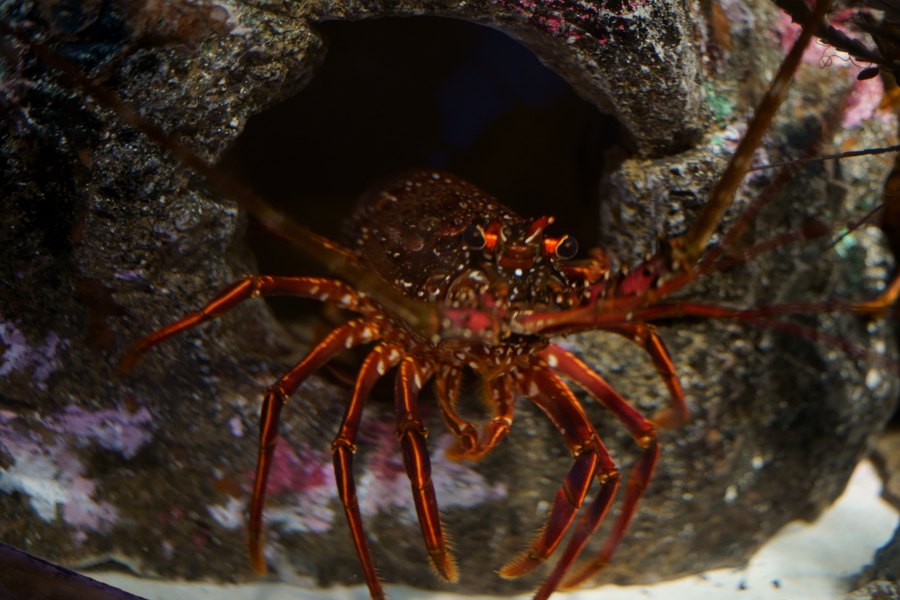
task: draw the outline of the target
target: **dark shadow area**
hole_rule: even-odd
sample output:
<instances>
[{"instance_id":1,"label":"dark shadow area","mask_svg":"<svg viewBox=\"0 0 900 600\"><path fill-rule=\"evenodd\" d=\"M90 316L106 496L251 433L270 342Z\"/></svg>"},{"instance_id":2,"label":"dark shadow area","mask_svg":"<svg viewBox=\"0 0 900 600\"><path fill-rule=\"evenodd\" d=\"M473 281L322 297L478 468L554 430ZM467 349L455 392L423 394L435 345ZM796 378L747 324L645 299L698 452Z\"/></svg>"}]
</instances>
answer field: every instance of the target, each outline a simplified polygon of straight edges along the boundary
<instances>
[{"instance_id":1,"label":"dark shadow area","mask_svg":"<svg viewBox=\"0 0 900 600\"><path fill-rule=\"evenodd\" d=\"M604 151L619 142L617 122L579 98L572 88L521 44L499 31L458 20L423 17L352 22L326 21L319 26L330 43L326 59L307 87L296 96L252 118L220 165L245 179L269 201L315 231L340 241L340 226L363 191L380 180L408 169L424 167L445 169L470 180L525 217L553 214L559 219L549 233L574 235L585 249L596 243L598 227L597 191ZM298 275L327 274L267 236L251 231L249 240L263 274ZM276 301L273 305L283 318L285 304Z\"/></svg>"}]
</instances>

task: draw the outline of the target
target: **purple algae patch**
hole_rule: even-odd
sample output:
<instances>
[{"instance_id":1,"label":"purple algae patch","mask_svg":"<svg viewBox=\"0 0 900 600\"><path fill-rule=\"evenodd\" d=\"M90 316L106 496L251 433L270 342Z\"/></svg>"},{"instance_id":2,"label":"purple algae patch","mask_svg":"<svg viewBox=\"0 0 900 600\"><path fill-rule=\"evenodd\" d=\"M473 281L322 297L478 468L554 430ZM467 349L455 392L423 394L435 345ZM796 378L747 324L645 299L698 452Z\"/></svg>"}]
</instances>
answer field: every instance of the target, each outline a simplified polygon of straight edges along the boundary
<instances>
[{"instance_id":1,"label":"purple algae patch","mask_svg":"<svg viewBox=\"0 0 900 600\"><path fill-rule=\"evenodd\" d=\"M74 537L76 543L85 540L84 530L106 530L117 521L117 512L114 506L108 502L96 499L96 482L83 477L85 470L84 464L69 448L62 438L55 439L52 445L46 443L39 434L33 431L24 432L9 425L13 419L7 419L0 426L0 447L13 458L14 464L7 469L0 468L0 491L7 493L18 492L28 497L31 507L44 521L51 522L56 520L58 515L58 505L62 505L62 517L65 522L78 530Z\"/></svg>"},{"instance_id":2,"label":"purple algae patch","mask_svg":"<svg viewBox=\"0 0 900 600\"><path fill-rule=\"evenodd\" d=\"M152 417L145 406L133 413L122 407L94 412L89 412L77 406L69 406L65 410L44 419L44 426L58 433L77 436L84 444L94 442L107 449L120 452L125 458L132 459L140 447L151 439L151 434L146 428L152 421Z\"/></svg>"},{"instance_id":3,"label":"purple algae patch","mask_svg":"<svg viewBox=\"0 0 900 600\"><path fill-rule=\"evenodd\" d=\"M56 356L57 350L62 346L66 345L66 341L61 341L55 333L51 332L46 335L42 345L35 347L30 346L21 331L12 324L0 320L0 341L6 347L0 359L0 377L5 377L14 371L22 371L30 367L33 369L32 374L33 379L42 390L46 387L45 383L50 374L60 366Z\"/></svg>"},{"instance_id":4,"label":"purple algae patch","mask_svg":"<svg viewBox=\"0 0 900 600\"><path fill-rule=\"evenodd\" d=\"M91 412L76 406L69 406L65 410L45 417L40 424L58 435L50 440L46 433L28 429L21 423L15 423L19 415L5 410L0 417L0 448L12 458L14 464L6 469L0 469L0 491L7 493L18 492L28 497L30 506L44 521L53 522L60 516L65 522L78 530L74 537L76 543L85 540L85 530L106 530L117 521L117 510L111 503L97 499L97 482L83 477L86 469L80 457L72 451L70 436L75 438L75 445L82 446L95 443L107 449L119 452L126 458L132 458L143 444L150 440L151 434L147 427L153 422L149 411L143 407L132 413L122 407Z\"/></svg>"}]
</instances>

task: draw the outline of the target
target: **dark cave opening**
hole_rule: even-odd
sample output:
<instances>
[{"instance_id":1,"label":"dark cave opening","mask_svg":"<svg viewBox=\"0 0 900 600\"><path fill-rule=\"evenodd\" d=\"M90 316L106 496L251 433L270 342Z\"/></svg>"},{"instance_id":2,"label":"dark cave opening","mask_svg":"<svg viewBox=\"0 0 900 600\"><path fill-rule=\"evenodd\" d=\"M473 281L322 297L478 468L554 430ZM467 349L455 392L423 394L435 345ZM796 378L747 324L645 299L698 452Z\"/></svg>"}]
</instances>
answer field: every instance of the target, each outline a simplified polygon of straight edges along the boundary
<instances>
[{"instance_id":1,"label":"dark cave opening","mask_svg":"<svg viewBox=\"0 0 900 600\"><path fill-rule=\"evenodd\" d=\"M579 97L567 82L539 61L530 50L500 31L463 21L443 18L420 17L324 22L318 26L328 41L327 57L307 86L293 97L253 117L219 165L242 178L272 203L312 230L346 244L351 241L340 238L340 226L364 190L385 178L413 168L438 168L455 173L485 190L526 218L550 214L558 218L549 233L574 235L584 250L597 243L599 223L598 190L604 152L620 143L618 123ZM324 271L269 236L252 228L247 241L258 259L259 273L275 275L327 275ZM276 298L270 303L283 320L296 315L296 301Z\"/></svg>"}]
</instances>

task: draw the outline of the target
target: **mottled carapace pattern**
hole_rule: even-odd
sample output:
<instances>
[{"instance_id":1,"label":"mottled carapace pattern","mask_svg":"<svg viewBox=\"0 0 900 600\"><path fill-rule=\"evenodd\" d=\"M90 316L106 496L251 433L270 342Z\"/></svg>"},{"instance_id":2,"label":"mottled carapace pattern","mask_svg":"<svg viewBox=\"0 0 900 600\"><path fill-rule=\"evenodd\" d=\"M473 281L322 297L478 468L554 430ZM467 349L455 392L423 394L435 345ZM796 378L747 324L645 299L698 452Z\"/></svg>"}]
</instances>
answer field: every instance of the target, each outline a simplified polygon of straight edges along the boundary
<instances>
[{"instance_id":1,"label":"mottled carapace pattern","mask_svg":"<svg viewBox=\"0 0 900 600\"><path fill-rule=\"evenodd\" d=\"M459 241L465 229L476 222L486 228L490 220L497 219L505 223L522 220L516 214L473 185L453 175L432 171L410 173L373 188L364 195L353 214L346 222L345 235L359 257L365 256L365 263L376 270L386 281L411 298L443 299L453 275L469 267L473 250Z\"/></svg>"},{"instance_id":2,"label":"mottled carapace pattern","mask_svg":"<svg viewBox=\"0 0 900 600\"><path fill-rule=\"evenodd\" d=\"M543 229L553 221L548 217L523 219L474 185L454 175L437 171L420 171L410 173L374 188L364 195L345 227L352 248L392 286L411 298L429 301L445 301L455 307L484 308L483 298L488 294L492 303L490 307L542 309L570 307L582 298L585 287L583 278L567 278L560 267L561 258L555 250L560 240L543 236ZM464 242L465 232L477 228L476 236L494 235L483 247ZM571 241L573 251L578 245Z\"/></svg>"}]
</instances>

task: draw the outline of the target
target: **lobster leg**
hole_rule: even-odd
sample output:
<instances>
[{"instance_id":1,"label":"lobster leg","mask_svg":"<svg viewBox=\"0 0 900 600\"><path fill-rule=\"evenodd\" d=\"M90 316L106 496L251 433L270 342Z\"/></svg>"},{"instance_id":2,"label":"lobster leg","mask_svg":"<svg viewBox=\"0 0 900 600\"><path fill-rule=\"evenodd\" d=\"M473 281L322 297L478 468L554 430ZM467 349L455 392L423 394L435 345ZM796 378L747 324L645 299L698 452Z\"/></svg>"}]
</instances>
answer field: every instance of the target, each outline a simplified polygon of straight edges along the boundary
<instances>
[{"instance_id":1,"label":"lobster leg","mask_svg":"<svg viewBox=\"0 0 900 600\"><path fill-rule=\"evenodd\" d=\"M253 568L259 574L266 574L266 564L263 556L261 543L262 515L265 499L266 485L278 436L278 425L281 411L284 405L307 377L343 350L359 344L368 342L380 336L368 321L360 319L346 324L334 330L327 336L298 364L274 384L267 389L261 413L259 453L249 516L249 552Z\"/></svg>"},{"instance_id":2,"label":"lobster leg","mask_svg":"<svg viewBox=\"0 0 900 600\"><path fill-rule=\"evenodd\" d=\"M511 428L514 411L514 404L513 385L509 377L503 376L487 382L487 400L494 410L495 415L487 424L481 434L477 448L468 453L463 457L476 461L481 459L505 437Z\"/></svg>"},{"instance_id":3,"label":"lobster leg","mask_svg":"<svg viewBox=\"0 0 900 600\"><path fill-rule=\"evenodd\" d=\"M431 475L431 465L425 442L427 431L420 418L416 404L418 394L431 372L431 365L422 365L415 358L408 356L401 362L396 380L395 391L397 427L397 437L401 444L404 463L411 485L415 507L425 543L435 569L440 577L454 583L458 577L455 561L448 551L441 523Z\"/></svg>"},{"instance_id":4,"label":"lobster leg","mask_svg":"<svg viewBox=\"0 0 900 600\"><path fill-rule=\"evenodd\" d=\"M343 308L367 314L378 312L370 302L353 289L342 282L323 278L255 276L250 275L228 286L201 309L192 313L138 341L126 355L121 362L122 373L128 373L143 353L176 335L186 330L224 314L246 299L272 295L289 295L319 299L325 302L332 302Z\"/></svg>"},{"instance_id":5,"label":"lobster leg","mask_svg":"<svg viewBox=\"0 0 900 600\"><path fill-rule=\"evenodd\" d=\"M688 421L690 415L682 387L675 371L674 364L662 339L652 325L644 324L624 324L614 327L603 327L604 330L619 334L644 349L649 355L658 373L663 380L669 391L672 404L671 408L655 416L653 422L657 427L667 429L678 427Z\"/></svg>"},{"instance_id":6,"label":"lobster leg","mask_svg":"<svg viewBox=\"0 0 900 600\"><path fill-rule=\"evenodd\" d=\"M364 361L357 379L351 400L347 408L341 425L332 447L334 467L339 496L344 507L357 553L364 572L366 582L373 600L383 600L386 596L380 584L368 547L366 536L362 523L353 476L353 456L356 451L356 444L358 429L364 405L376 381L388 370L398 363L401 355L396 347L381 344L371 352Z\"/></svg>"},{"instance_id":7,"label":"lobster leg","mask_svg":"<svg viewBox=\"0 0 900 600\"><path fill-rule=\"evenodd\" d=\"M459 371L451 367L443 367L436 380L437 395L444 418L452 432L458 437L457 443L447 451L447 457L453 460L467 459L479 461L506 436L511 427L514 410L514 402L512 383L507 377L501 376L487 383L487 402L492 407L494 415L480 435L472 424L459 417L455 412L454 401L458 393L459 379Z\"/></svg>"},{"instance_id":8,"label":"lobster leg","mask_svg":"<svg viewBox=\"0 0 900 600\"><path fill-rule=\"evenodd\" d=\"M435 393L444 419L451 432L458 438L456 443L447 453L448 457L455 460L463 457L476 449L478 434L476 429L472 424L458 416L455 409L455 403L458 396L461 374L457 367L447 365L442 367L435 379Z\"/></svg>"},{"instance_id":9,"label":"lobster leg","mask_svg":"<svg viewBox=\"0 0 900 600\"><path fill-rule=\"evenodd\" d=\"M566 573L580 554L586 544L604 518L613 500L619 485L619 478L617 474L603 483L597 496L586 511L580 517L573 534L562 556L555 566L549 577L544 582L532 600L547 600L552 593L557 589Z\"/></svg>"},{"instance_id":10,"label":"lobster leg","mask_svg":"<svg viewBox=\"0 0 900 600\"><path fill-rule=\"evenodd\" d=\"M586 564L581 566L574 574L564 580L561 587L565 589L577 586L592 577L606 566L616 551L625 534L639 502L652 476L659 457L660 447L658 440L654 437L633 467L626 488L625 497L621 507L621 511L607 540L600 552Z\"/></svg>"},{"instance_id":11,"label":"lobster leg","mask_svg":"<svg viewBox=\"0 0 900 600\"><path fill-rule=\"evenodd\" d=\"M502 577L513 578L526 574L544 562L555 549L570 526L577 511L583 503L589 489L592 479L596 475L601 484L601 492L592 504L590 511L596 518L595 528L611 501L619 479L619 474L609 454L573 393L559 377L546 367L536 366L532 371L516 374L519 390L541 408L561 432L575 461L562 486L555 496L551 512L543 529L530 549L503 567L499 572ZM566 552L567 564L557 565L556 580L561 577L577 556L577 552L571 555Z\"/></svg>"},{"instance_id":12,"label":"lobster leg","mask_svg":"<svg viewBox=\"0 0 900 600\"><path fill-rule=\"evenodd\" d=\"M619 420L643 449L641 456L631 471L621 512L606 543L598 555L563 583L563 587L573 587L597 573L611 558L623 538L645 489L651 478L658 460L660 448L654 425L607 384L601 377L575 356L556 345L552 344L539 354L556 371L569 378L584 389ZM585 544L590 533L582 541L583 532L587 532L589 523L583 523L591 515L590 511L582 517L566 552L576 546L575 556ZM554 579L555 570L550 579Z\"/></svg>"}]
</instances>

